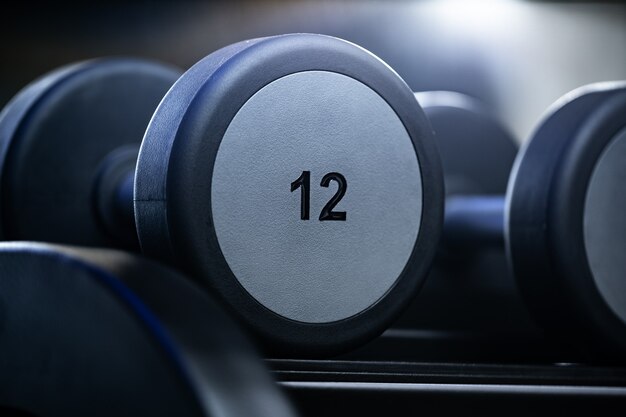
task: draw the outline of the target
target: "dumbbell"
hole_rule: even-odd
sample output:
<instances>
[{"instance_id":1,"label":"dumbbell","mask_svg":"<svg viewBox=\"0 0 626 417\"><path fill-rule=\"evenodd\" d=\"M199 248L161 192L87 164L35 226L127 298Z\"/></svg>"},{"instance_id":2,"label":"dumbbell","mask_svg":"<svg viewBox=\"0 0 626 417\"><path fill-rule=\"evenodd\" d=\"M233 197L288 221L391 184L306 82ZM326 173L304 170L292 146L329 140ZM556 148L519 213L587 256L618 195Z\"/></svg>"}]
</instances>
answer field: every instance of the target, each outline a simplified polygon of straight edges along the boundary
<instances>
[{"instance_id":1,"label":"dumbbell","mask_svg":"<svg viewBox=\"0 0 626 417\"><path fill-rule=\"evenodd\" d=\"M454 193L447 193L443 237L444 262L459 262L473 258L489 248L500 247L506 250L510 266L527 306L537 322L563 342L579 342L583 350L623 358L626 351L626 228L626 197L623 184L626 178L626 83L603 83L583 87L563 97L548 112L516 159L505 196L477 195L472 189L471 181L456 180ZM446 130L460 111L457 105L439 106L437 115L431 112L426 100L421 100L436 132ZM443 140L452 143L474 138L472 134L464 135L461 128ZM477 152L491 153L494 148L477 140L465 146L474 146ZM501 164L506 164L512 152L507 151L502 154ZM442 159L446 170L446 151L442 147ZM498 177L500 169L494 166L494 176ZM493 136L486 132L481 139ZM475 130L480 130L480 125L475 123ZM506 280L506 275L495 278ZM485 157L490 163L494 158Z\"/></svg>"},{"instance_id":2,"label":"dumbbell","mask_svg":"<svg viewBox=\"0 0 626 417\"><path fill-rule=\"evenodd\" d=\"M443 216L443 188L440 163L430 125L406 83L391 69L372 54L348 42L322 35L298 34L257 39L228 46L204 58L178 78L178 72L154 63L132 60L96 60L59 70L27 87L5 109L0 120L0 167L2 203L2 234L5 239L50 241L82 245L132 247L136 235L144 254L180 267L207 289L275 354L330 354L353 348L383 331L415 295L421 285L435 253Z\"/></svg>"},{"instance_id":3,"label":"dumbbell","mask_svg":"<svg viewBox=\"0 0 626 417\"><path fill-rule=\"evenodd\" d=\"M252 347L230 318L202 291L178 273L146 259L120 251L82 248L27 242L1 242L0 248L0 413L18 412L41 416L173 416L292 416L293 412L290 405L271 378Z\"/></svg>"},{"instance_id":4,"label":"dumbbell","mask_svg":"<svg viewBox=\"0 0 626 417\"><path fill-rule=\"evenodd\" d=\"M502 241L503 237L491 233L480 244L468 245L462 250L450 250L442 245L423 288L408 309L394 325L396 329L409 329L410 333L398 333L410 336L411 356L438 360L491 361L495 360L514 361L543 360L548 351L542 332L530 316L508 267ZM502 196L506 191L507 183L518 149L515 138L486 105L477 98L453 91L424 91L415 94L432 125L442 162L446 195L451 198L460 195Z\"/></svg>"}]
</instances>

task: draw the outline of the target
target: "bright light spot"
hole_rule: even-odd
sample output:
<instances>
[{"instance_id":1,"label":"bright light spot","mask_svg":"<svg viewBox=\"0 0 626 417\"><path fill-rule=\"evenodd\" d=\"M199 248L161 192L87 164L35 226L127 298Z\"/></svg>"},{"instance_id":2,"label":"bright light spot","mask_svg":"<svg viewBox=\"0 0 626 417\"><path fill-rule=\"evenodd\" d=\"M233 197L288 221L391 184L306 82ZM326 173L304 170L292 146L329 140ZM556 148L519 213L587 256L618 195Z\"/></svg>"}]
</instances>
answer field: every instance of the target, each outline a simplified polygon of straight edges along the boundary
<instances>
[{"instance_id":1,"label":"bright light spot","mask_svg":"<svg viewBox=\"0 0 626 417\"><path fill-rule=\"evenodd\" d=\"M438 24L443 25L446 30L472 35L484 36L487 35L494 35L516 25L520 16L520 2L513 0L436 0L429 3L431 15L437 20Z\"/></svg>"}]
</instances>

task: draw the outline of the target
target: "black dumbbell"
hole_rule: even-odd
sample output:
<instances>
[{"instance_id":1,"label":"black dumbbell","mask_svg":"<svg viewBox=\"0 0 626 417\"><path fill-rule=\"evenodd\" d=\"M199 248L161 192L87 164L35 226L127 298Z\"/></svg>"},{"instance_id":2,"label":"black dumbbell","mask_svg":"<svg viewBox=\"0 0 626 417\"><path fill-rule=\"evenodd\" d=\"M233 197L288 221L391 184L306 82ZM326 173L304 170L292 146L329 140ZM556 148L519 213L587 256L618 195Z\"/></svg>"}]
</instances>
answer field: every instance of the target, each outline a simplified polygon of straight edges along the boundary
<instances>
[{"instance_id":1,"label":"black dumbbell","mask_svg":"<svg viewBox=\"0 0 626 417\"><path fill-rule=\"evenodd\" d=\"M394 333L412 346L411 357L438 360L494 361L543 360L549 350L540 328L533 323L513 278L509 271L505 254L502 248L502 237L493 232L485 234L480 242L466 247L464 251L441 248L424 287L406 312L395 325L397 329L411 330ZM466 195L501 196L506 192L507 182L518 148L516 140L487 106L477 99L457 92L447 91L428 91L415 94L433 127L441 157L447 196ZM492 218L502 222L501 211ZM497 209L500 202L492 198ZM393 343L393 339L386 339L386 343Z\"/></svg>"},{"instance_id":2,"label":"black dumbbell","mask_svg":"<svg viewBox=\"0 0 626 417\"><path fill-rule=\"evenodd\" d=\"M29 86L8 105L0 119L2 218L3 238L41 240L75 244L132 246L136 234L143 253L181 267L208 289L276 352L306 354L330 353L351 348L382 332L413 297L424 279L435 252L443 216L443 189L440 164L430 125L407 85L384 62L353 44L327 36L300 34L251 40L228 46L206 57L178 78L177 72L152 63L124 60L93 61L61 70Z\"/></svg>"},{"instance_id":3,"label":"black dumbbell","mask_svg":"<svg viewBox=\"0 0 626 417\"><path fill-rule=\"evenodd\" d=\"M216 416L292 416L291 407L271 379L260 359L229 317L204 293L179 274L156 263L124 252L25 242L2 242L0 246L0 393L0 413L22 411L33 415L94 416Z\"/></svg>"},{"instance_id":4,"label":"black dumbbell","mask_svg":"<svg viewBox=\"0 0 626 417\"><path fill-rule=\"evenodd\" d=\"M626 350L626 199L624 184L626 176L626 83L605 83L584 87L569 94L555 104L541 122L528 143L519 153L510 177L506 196L476 195L471 186L460 185L454 194L447 194L442 243L447 261L474 258L487 248L498 247L505 249L512 269L527 306L538 322L568 343L578 340L583 348L623 357ZM454 120L455 106L440 107L440 114L433 117L426 103L425 108L435 129L445 130L445 123ZM451 132L457 139L443 139L451 143L473 138L460 131ZM474 141L475 152L492 152L493 148ZM504 150L501 163L507 164L511 157L511 150ZM444 171L446 166L446 152L442 150ZM494 166L494 176L498 178L500 169Z\"/></svg>"}]
</instances>

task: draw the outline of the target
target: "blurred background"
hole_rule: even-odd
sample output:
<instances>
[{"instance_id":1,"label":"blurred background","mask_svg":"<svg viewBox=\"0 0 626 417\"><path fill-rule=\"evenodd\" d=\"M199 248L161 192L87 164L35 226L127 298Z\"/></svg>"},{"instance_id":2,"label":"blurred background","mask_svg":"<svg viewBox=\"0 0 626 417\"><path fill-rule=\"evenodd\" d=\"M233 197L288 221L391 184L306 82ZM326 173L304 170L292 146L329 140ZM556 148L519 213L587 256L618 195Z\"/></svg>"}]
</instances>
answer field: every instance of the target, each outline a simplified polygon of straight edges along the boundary
<instances>
[{"instance_id":1,"label":"blurred background","mask_svg":"<svg viewBox=\"0 0 626 417\"><path fill-rule=\"evenodd\" d=\"M46 71L77 60L113 55L134 56L156 59L187 68L204 56L223 46L244 39L291 32L313 32L337 36L359 44L383 59L401 75L414 90L455 90L481 99L504 121L520 142L527 137L542 114L553 101L572 89L591 82L626 79L626 2L599 3L594 1L544 2L512 0L415 0L411 1L251 1L205 2L200 1L54 2L43 5L26 1L4 6L0 28L0 105L4 105L20 88Z\"/></svg>"}]
</instances>

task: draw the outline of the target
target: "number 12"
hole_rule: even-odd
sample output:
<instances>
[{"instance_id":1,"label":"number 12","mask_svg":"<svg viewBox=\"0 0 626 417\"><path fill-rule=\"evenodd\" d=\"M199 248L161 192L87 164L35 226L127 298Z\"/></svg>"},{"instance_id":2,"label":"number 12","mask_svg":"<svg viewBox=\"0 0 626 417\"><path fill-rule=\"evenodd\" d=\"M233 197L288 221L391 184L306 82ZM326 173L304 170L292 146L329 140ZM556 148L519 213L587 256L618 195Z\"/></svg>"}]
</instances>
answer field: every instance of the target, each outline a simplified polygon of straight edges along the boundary
<instances>
[{"instance_id":1,"label":"number 12","mask_svg":"<svg viewBox=\"0 0 626 417\"><path fill-rule=\"evenodd\" d=\"M332 211L334 207L338 204L345 194L347 189L347 181L343 175L337 172L332 172L325 174L319 185L325 187L329 187L331 181L338 182L338 190L322 209L319 216L320 221L346 221L346 211ZM309 220L310 206L310 171L303 171L301 175L291 183L291 193L300 187L301 193L301 220Z\"/></svg>"}]
</instances>

